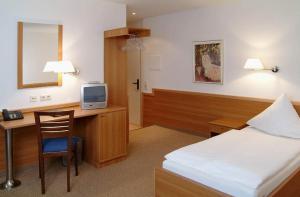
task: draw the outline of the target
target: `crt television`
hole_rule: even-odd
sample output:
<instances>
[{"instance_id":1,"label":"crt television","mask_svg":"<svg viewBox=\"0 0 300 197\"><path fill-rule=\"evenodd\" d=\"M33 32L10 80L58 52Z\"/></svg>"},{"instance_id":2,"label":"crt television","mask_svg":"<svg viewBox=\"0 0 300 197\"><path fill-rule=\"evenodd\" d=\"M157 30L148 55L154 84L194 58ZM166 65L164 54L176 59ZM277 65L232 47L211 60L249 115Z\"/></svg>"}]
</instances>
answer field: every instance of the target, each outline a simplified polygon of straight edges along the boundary
<instances>
[{"instance_id":1,"label":"crt television","mask_svg":"<svg viewBox=\"0 0 300 197\"><path fill-rule=\"evenodd\" d=\"M107 106L107 85L103 83L93 82L85 84L84 83L81 87L81 108L84 109L89 109L106 108Z\"/></svg>"}]
</instances>

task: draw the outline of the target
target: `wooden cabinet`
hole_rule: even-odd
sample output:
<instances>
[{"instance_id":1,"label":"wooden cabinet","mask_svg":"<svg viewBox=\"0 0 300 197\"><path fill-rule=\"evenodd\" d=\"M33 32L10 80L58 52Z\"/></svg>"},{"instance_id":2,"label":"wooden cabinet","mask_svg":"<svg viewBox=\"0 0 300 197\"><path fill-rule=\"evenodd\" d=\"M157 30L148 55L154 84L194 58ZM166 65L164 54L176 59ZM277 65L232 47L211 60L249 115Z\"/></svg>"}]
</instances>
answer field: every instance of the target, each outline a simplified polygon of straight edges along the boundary
<instances>
[{"instance_id":1,"label":"wooden cabinet","mask_svg":"<svg viewBox=\"0 0 300 197\"><path fill-rule=\"evenodd\" d=\"M101 114L98 116L99 124L99 129L98 131L100 135L99 136L99 153L100 153L99 157L99 161L101 164L112 160L118 158L125 156L126 156L127 152L126 131L126 111L124 110L122 111L118 111L109 113Z\"/></svg>"},{"instance_id":2,"label":"wooden cabinet","mask_svg":"<svg viewBox=\"0 0 300 197\"><path fill-rule=\"evenodd\" d=\"M81 119L75 122L75 134L83 138L84 140L84 160L96 167L101 167L120 160L125 158L127 154L127 147L126 112L126 108L122 107L109 107L102 112L98 113L93 116Z\"/></svg>"}]
</instances>

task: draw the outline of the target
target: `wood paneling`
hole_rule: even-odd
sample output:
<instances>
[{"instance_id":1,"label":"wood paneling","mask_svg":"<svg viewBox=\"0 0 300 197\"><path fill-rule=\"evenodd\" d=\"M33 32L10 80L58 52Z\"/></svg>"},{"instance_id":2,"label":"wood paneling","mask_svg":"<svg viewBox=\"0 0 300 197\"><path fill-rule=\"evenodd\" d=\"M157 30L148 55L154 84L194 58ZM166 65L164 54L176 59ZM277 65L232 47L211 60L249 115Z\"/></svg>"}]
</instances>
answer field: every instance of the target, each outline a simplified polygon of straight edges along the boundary
<instances>
[{"instance_id":1,"label":"wood paneling","mask_svg":"<svg viewBox=\"0 0 300 197\"><path fill-rule=\"evenodd\" d=\"M19 89L22 88L23 84L23 22L18 22L18 53L18 61L17 59L18 66L17 75L18 79L17 84Z\"/></svg>"},{"instance_id":2,"label":"wood paneling","mask_svg":"<svg viewBox=\"0 0 300 197\"><path fill-rule=\"evenodd\" d=\"M150 29L132 28L125 27L123 28L113 29L104 32L104 80L106 84L107 82L108 88L108 103L114 105L123 106L128 109L128 102L127 83L127 52L121 49L126 45L127 40L131 35L135 35L138 37L148 37L151 33ZM127 117L126 123L127 133L129 133L129 119L128 110L127 111L126 119ZM127 137L127 143L130 141Z\"/></svg>"},{"instance_id":3,"label":"wood paneling","mask_svg":"<svg viewBox=\"0 0 300 197\"><path fill-rule=\"evenodd\" d=\"M167 170L160 168L155 168L155 197L196 197L200 196L207 197L229 197L230 195L220 192L212 188L191 180L182 176L176 174ZM286 179L278 186L274 189L272 193L267 196L269 197L298 197L300 193L299 180L300 182L300 169L297 169Z\"/></svg>"},{"instance_id":4,"label":"wood paneling","mask_svg":"<svg viewBox=\"0 0 300 197\"><path fill-rule=\"evenodd\" d=\"M251 98L245 97L229 96L213 94L200 93L159 89L154 89L152 94L143 93L143 118L144 126L147 126L155 124L171 128L195 132L201 135L209 137L209 126L208 122L221 118L227 118L247 120L256 115L271 105L272 100ZM300 113L300 106L299 102L295 102L294 105L298 113Z\"/></svg>"},{"instance_id":5,"label":"wood paneling","mask_svg":"<svg viewBox=\"0 0 300 197\"><path fill-rule=\"evenodd\" d=\"M116 38L105 39L104 44L105 49L104 56L105 65L104 72L104 80L108 87L108 103L110 104L127 107L128 100L127 95L127 55L125 51L122 51L122 47L126 45L126 40L122 38L118 37Z\"/></svg>"},{"instance_id":6,"label":"wood paneling","mask_svg":"<svg viewBox=\"0 0 300 197\"><path fill-rule=\"evenodd\" d=\"M123 37L127 38L129 35L133 34L139 37L146 37L150 36L151 32L150 29L138 28L133 28L123 27L125 28L121 28L105 31L104 33L104 37L107 38Z\"/></svg>"},{"instance_id":7,"label":"wood paneling","mask_svg":"<svg viewBox=\"0 0 300 197\"><path fill-rule=\"evenodd\" d=\"M26 127L22 129L16 129L13 133L13 151L14 166L25 166L33 164L37 164L38 160L37 136L36 135L35 127L31 126L30 127ZM4 132L0 131L0 170L3 170L5 167L5 145L4 136L5 136Z\"/></svg>"},{"instance_id":8,"label":"wood paneling","mask_svg":"<svg viewBox=\"0 0 300 197\"><path fill-rule=\"evenodd\" d=\"M126 43L126 39L119 37L115 37L111 38L106 38L104 41L104 60L105 64L104 69L104 80L108 87L108 103L112 105L116 105L126 107L128 110L128 105L127 82L127 55L126 51L123 51L122 48ZM126 119L127 136L129 136L129 114L127 109L127 121ZM127 142L129 142L129 138L127 138Z\"/></svg>"},{"instance_id":9,"label":"wood paneling","mask_svg":"<svg viewBox=\"0 0 300 197\"><path fill-rule=\"evenodd\" d=\"M100 143L100 163L106 162L112 160L112 159L121 157L126 155L127 151L126 132L126 112L124 111L120 111L118 112L114 112L100 115L98 118L100 126L101 129L99 129L100 133L100 139L98 139Z\"/></svg>"},{"instance_id":10,"label":"wood paneling","mask_svg":"<svg viewBox=\"0 0 300 197\"><path fill-rule=\"evenodd\" d=\"M161 168L156 168L155 171L155 196L158 197L228 197L230 196L223 193L196 182L175 174L169 171L165 170Z\"/></svg>"},{"instance_id":11,"label":"wood paneling","mask_svg":"<svg viewBox=\"0 0 300 197\"><path fill-rule=\"evenodd\" d=\"M283 197L294 196L296 197L300 195L300 189L299 185L300 179L300 168L295 171L272 192L269 196L270 197Z\"/></svg>"}]
</instances>

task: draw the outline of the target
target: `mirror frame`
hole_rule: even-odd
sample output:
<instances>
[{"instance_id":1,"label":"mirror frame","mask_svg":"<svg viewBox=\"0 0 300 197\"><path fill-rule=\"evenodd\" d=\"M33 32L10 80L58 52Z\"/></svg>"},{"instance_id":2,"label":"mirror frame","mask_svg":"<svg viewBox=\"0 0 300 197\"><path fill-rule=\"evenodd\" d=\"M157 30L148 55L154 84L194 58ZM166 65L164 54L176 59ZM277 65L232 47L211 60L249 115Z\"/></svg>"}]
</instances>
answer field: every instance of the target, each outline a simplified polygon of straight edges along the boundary
<instances>
[{"instance_id":1,"label":"mirror frame","mask_svg":"<svg viewBox=\"0 0 300 197\"><path fill-rule=\"evenodd\" d=\"M17 75L18 81L17 83L18 89L33 88L45 87L52 86L62 86L62 74L60 73L58 73L58 78L57 82L46 82L40 83L24 84L23 81L23 22L18 22L18 60L17 65L18 63ZM58 61L61 61L62 59L62 53L63 33L63 25L58 25Z\"/></svg>"}]
</instances>

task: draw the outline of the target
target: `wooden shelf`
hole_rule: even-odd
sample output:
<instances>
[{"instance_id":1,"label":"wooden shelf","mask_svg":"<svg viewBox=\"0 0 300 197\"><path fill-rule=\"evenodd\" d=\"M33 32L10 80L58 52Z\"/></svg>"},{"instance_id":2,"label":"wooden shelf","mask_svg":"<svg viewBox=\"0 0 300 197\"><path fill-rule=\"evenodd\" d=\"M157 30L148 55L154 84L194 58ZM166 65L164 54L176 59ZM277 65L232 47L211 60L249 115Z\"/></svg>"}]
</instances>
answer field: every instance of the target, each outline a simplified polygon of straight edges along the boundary
<instances>
[{"instance_id":1,"label":"wooden shelf","mask_svg":"<svg viewBox=\"0 0 300 197\"><path fill-rule=\"evenodd\" d=\"M236 129L239 130L245 127L246 125L246 120L237 119L225 118L219 118L221 119L217 119L213 121L210 121L209 124L213 124L214 125L227 127L232 129Z\"/></svg>"},{"instance_id":2,"label":"wooden shelf","mask_svg":"<svg viewBox=\"0 0 300 197\"><path fill-rule=\"evenodd\" d=\"M149 29L139 28L135 28L123 27L125 28L121 28L105 31L104 34L104 38L108 38L123 37L128 37L133 34L138 36L139 37L149 37L151 34L151 30Z\"/></svg>"},{"instance_id":3,"label":"wooden shelf","mask_svg":"<svg viewBox=\"0 0 300 197\"><path fill-rule=\"evenodd\" d=\"M219 134L221 134L230 130L234 129L238 130L242 129L247 126L246 122L245 120L237 119L225 118L222 118L212 121L209 122L210 137L213 137Z\"/></svg>"}]
</instances>

